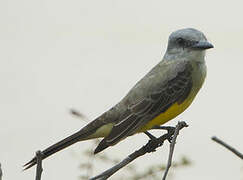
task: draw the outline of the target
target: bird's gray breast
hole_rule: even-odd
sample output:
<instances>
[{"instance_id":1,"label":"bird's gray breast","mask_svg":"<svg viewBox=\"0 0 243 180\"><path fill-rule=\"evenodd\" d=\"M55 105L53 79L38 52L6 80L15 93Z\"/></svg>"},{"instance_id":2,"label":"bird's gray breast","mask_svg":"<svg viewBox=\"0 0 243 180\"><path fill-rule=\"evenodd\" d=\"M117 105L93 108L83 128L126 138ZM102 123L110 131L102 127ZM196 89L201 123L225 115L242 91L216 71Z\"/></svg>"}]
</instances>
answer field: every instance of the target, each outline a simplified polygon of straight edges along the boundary
<instances>
[{"instance_id":1,"label":"bird's gray breast","mask_svg":"<svg viewBox=\"0 0 243 180\"><path fill-rule=\"evenodd\" d=\"M205 62L198 62L196 61L192 63L193 70L192 73L192 80L193 86L192 90L195 94L196 93L199 91L203 84L206 77L207 72L207 68Z\"/></svg>"}]
</instances>

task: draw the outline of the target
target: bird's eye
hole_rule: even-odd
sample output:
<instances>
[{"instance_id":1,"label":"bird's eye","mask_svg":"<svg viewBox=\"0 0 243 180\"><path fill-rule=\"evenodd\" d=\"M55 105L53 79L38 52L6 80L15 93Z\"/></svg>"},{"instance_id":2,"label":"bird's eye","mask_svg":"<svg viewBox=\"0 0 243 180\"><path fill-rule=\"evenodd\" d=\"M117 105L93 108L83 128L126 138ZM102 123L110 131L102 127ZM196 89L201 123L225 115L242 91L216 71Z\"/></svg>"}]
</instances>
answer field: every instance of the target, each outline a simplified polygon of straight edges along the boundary
<instances>
[{"instance_id":1,"label":"bird's eye","mask_svg":"<svg viewBox=\"0 0 243 180\"><path fill-rule=\"evenodd\" d=\"M185 46L186 41L182 38L177 38L176 41L178 44L179 45L183 47Z\"/></svg>"}]
</instances>

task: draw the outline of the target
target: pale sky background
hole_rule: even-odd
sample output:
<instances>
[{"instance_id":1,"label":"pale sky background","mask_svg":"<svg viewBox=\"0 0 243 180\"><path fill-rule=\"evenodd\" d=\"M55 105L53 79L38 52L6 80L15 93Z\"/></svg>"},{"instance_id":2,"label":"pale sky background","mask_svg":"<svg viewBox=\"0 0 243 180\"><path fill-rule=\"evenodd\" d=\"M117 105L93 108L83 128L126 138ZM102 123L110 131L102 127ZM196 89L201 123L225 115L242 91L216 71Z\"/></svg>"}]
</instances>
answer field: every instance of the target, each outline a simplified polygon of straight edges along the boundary
<instances>
[{"instance_id":1,"label":"pale sky background","mask_svg":"<svg viewBox=\"0 0 243 180\"><path fill-rule=\"evenodd\" d=\"M204 85L191 107L168 125L175 125L179 119L185 121L191 126L181 132L177 142L174 160L178 161L183 154L193 161L192 166L179 169L175 172L175 179L186 180L230 180L243 179L243 165L242 160L209 139L212 135L216 135L243 152L242 117L243 83L243 22L242 0L220 1L206 0L202 1L122 0L28 0L0 0L0 79L1 84L0 103L0 159L4 173L3 180L9 180L18 179L33 180L35 176L35 168L22 172L22 165L32 158L36 150L43 149L80 129L86 123L76 119L69 114L69 108L75 108L86 114L89 119L93 119L119 101L137 81L141 78L155 65L160 61L166 49L168 36L171 32L181 28L192 27L201 30L216 47L207 52L206 60L208 68L208 75ZM77 166L84 159L80 156L77 160L72 154L81 152L90 142L78 143L48 159L43 162L44 170L42 180L67 179L77 180L81 173ZM127 139L115 146L105 151L113 156L123 158L148 141L144 135L137 135ZM155 153L144 156L134 162L143 168L149 165L166 162L168 156L167 152L168 146L164 146ZM104 171L108 166L96 166L95 174ZM120 170L117 176L124 175L124 171Z\"/></svg>"}]
</instances>

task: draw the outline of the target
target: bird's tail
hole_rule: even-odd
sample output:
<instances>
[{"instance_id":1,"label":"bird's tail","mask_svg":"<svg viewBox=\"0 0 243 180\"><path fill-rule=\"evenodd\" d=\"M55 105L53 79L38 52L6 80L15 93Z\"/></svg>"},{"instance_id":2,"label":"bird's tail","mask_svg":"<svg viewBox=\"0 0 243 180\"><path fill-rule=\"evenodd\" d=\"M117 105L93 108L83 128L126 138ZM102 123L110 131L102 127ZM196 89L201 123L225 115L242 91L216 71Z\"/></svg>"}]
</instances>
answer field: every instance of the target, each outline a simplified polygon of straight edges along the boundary
<instances>
[{"instance_id":1,"label":"bird's tail","mask_svg":"<svg viewBox=\"0 0 243 180\"><path fill-rule=\"evenodd\" d=\"M81 130L70 136L64 139L49 147L43 151L42 152L42 159L44 159L61 150L79 141L89 139L88 136L91 134L83 131L82 130L84 129L81 129ZM28 169L33 166L37 163L37 159L35 156L33 159L24 165L24 170Z\"/></svg>"}]
</instances>

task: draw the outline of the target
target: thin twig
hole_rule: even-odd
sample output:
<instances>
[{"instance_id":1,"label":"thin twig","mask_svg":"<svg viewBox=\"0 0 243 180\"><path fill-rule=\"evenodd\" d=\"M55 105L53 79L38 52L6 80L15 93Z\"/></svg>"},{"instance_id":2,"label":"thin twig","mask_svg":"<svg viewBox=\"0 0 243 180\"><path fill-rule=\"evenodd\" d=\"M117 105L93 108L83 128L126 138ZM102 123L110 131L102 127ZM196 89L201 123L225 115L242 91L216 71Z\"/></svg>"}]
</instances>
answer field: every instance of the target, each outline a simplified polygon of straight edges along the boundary
<instances>
[{"instance_id":1,"label":"thin twig","mask_svg":"<svg viewBox=\"0 0 243 180\"><path fill-rule=\"evenodd\" d=\"M41 180L41 175L43 170L42 165L42 155L43 155L41 151L39 149L36 153L37 164L36 171L36 180Z\"/></svg>"},{"instance_id":2,"label":"thin twig","mask_svg":"<svg viewBox=\"0 0 243 180\"><path fill-rule=\"evenodd\" d=\"M178 122L178 124L176 125L172 140L170 144L170 147L168 160L165 172L163 177L162 180L165 180L166 178L172 163L172 158L176 142L176 140L180 130L181 129L188 126L185 122Z\"/></svg>"},{"instance_id":3,"label":"thin twig","mask_svg":"<svg viewBox=\"0 0 243 180\"><path fill-rule=\"evenodd\" d=\"M0 165L0 180L2 180L2 177L3 173L1 167L1 162Z\"/></svg>"},{"instance_id":4,"label":"thin twig","mask_svg":"<svg viewBox=\"0 0 243 180\"><path fill-rule=\"evenodd\" d=\"M227 144L215 136L214 135L211 139L216 142L220 144L229 150L237 156L242 159L243 159L243 154L241 153L231 146Z\"/></svg>"},{"instance_id":5,"label":"thin twig","mask_svg":"<svg viewBox=\"0 0 243 180\"><path fill-rule=\"evenodd\" d=\"M116 165L100 174L99 175L92 178L89 180L105 180L111 176L119 170L137 158L144 155L144 154L156 151L157 148L163 145L163 144L165 140L169 140L170 141L172 137L175 133L176 128L169 128L167 133L163 135L158 138L154 138L149 140L147 144L142 147L138 150L129 155L129 156ZM180 122L177 124L181 124L180 127L179 129L178 127L178 131L183 128L188 126L187 125L185 122ZM177 134L178 136L178 133Z\"/></svg>"}]
</instances>

